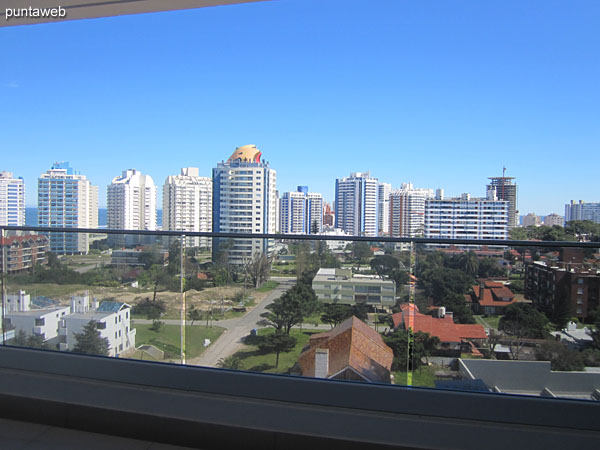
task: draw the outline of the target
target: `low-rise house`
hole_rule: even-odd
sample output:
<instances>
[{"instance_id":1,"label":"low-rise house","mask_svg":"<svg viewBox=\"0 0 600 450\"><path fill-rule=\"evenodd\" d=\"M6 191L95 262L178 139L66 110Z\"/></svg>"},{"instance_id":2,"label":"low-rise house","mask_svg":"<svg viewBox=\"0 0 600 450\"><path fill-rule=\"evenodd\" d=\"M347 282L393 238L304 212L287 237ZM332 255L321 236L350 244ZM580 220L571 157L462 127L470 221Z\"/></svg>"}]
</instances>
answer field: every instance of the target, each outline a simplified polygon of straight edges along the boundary
<instances>
[{"instance_id":1,"label":"low-rise house","mask_svg":"<svg viewBox=\"0 0 600 450\"><path fill-rule=\"evenodd\" d=\"M390 373L393 357L393 351L383 341L382 336L356 317L351 317L330 331L317 334L311 336L309 345L301 354L298 360L303 376L318 377L323 378L386 383L390 383Z\"/></svg>"},{"instance_id":2,"label":"low-rise house","mask_svg":"<svg viewBox=\"0 0 600 450\"><path fill-rule=\"evenodd\" d=\"M443 307L439 309L438 317L427 315L420 313L418 307L412 303L405 303L401 305L401 312L397 313L392 316L393 319L394 329L402 329L406 330L410 328L415 332L423 332L439 338L441 348L452 350L460 350L464 344L474 343L476 347L480 347L487 338L485 330L481 325L461 324L455 324L453 318L453 313L445 311Z\"/></svg>"},{"instance_id":3,"label":"low-rise house","mask_svg":"<svg viewBox=\"0 0 600 450\"><path fill-rule=\"evenodd\" d=\"M470 294L465 295L465 299L471 306L474 313L488 315L503 315L506 307L517 301L513 292L501 282L484 279L477 285L473 286Z\"/></svg>"},{"instance_id":4,"label":"low-rise house","mask_svg":"<svg viewBox=\"0 0 600 450\"><path fill-rule=\"evenodd\" d=\"M319 299L325 303L331 303L351 305L360 304L365 304L377 307L390 308L395 302L396 286L394 280L387 280L375 275L371 275L353 274L351 269L320 268L312 282L312 287Z\"/></svg>"},{"instance_id":5,"label":"low-rise house","mask_svg":"<svg viewBox=\"0 0 600 450\"><path fill-rule=\"evenodd\" d=\"M136 330L131 328L131 306L125 303L112 301L104 301L95 309L89 308L89 300L78 305L74 313L65 317L61 323L60 335L65 336L65 342L60 344L60 350L73 350L77 342L75 335L77 333L81 333L84 327L91 321L95 321L101 337L108 339L109 347L109 356L118 356L124 352L135 349L135 340Z\"/></svg>"},{"instance_id":6,"label":"low-rise house","mask_svg":"<svg viewBox=\"0 0 600 450\"><path fill-rule=\"evenodd\" d=\"M14 327L15 333L24 332L27 336L36 335L41 336L43 341L47 341L58 336L60 321L71 312L70 306L62 306L47 308L31 309L30 295L25 293L25 291L21 291L17 294L11 294L7 295L7 309L5 313L5 326Z\"/></svg>"}]
</instances>

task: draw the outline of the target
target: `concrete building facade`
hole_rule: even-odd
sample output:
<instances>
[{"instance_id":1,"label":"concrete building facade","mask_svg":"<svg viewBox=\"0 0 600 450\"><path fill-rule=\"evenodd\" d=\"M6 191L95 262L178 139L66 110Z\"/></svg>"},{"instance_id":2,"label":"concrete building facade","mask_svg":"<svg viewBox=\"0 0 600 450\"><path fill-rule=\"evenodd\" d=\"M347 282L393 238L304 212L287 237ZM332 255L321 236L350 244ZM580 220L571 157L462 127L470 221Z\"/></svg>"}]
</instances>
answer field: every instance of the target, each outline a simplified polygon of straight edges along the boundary
<instances>
[{"instance_id":1,"label":"concrete building facade","mask_svg":"<svg viewBox=\"0 0 600 450\"><path fill-rule=\"evenodd\" d=\"M529 213L523 217L522 221L522 225L523 227L536 226L540 226L541 224L541 218L535 214L533 213Z\"/></svg>"},{"instance_id":2,"label":"concrete building facade","mask_svg":"<svg viewBox=\"0 0 600 450\"><path fill-rule=\"evenodd\" d=\"M600 202L596 203L586 203L580 199L578 203L571 199L570 203L565 205L565 215L564 219L565 223L575 220L589 220L596 223L600 223Z\"/></svg>"},{"instance_id":3,"label":"concrete building facade","mask_svg":"<svg viewBox=\"0 0 600 450\"><path fill-rule=\"evenodd\" d=\"M0 174L0 226L25 226L25 184L22 177L15 178L11 172L1 171Z\"/></svg>"},{"instance_id":4,"label":"concrete building facade","mask_svg":"<svg viewBox=\"0 0 600 450\"><path fill-rule=\"evenodd\" d=\"M310 193L307 186L298 186L297 192L285 192L279 200L280 232L286 234L303 234L320 233L323 229L323 199L321 193Z\"/></svg>"},{"instance_id":5,"label":"concrete building facade","mask_svg":"<svg viewBox=\"0 0 600 450\"><path fill-rule=\"evenodd\" d=\"M515 177L507 177L504 176L500 177L490 177L490 182L487 186L487 193L494 192L494 194L498 200L508 202L508 229L511 229L519 225L518 196L518 191L517 184L511 180Z\"/></svg>"},{"instance_id":6,"label":"concrete building facade","mask_svg":"<svg viewBox=\"0 0 600 450\"><path fill-rule=\"evenodd\" d=\"M495 199L489 190L487 198L471 198L469 194L463 194L459 197L451 198L444 198L442 190L438 190L435 199L427 199L425 207L425 218L424 225L426 238L473 239L508 239L508 224L509 202Z\"/></svg>"},{"instance_id":7,"label":"concrete building facade","mask_svg":"<svg viewBox=\"0 0 600 450\"><path fill-rule=\"evenodd\" d=\"M388 235L390 228L390 196L392 189L391 183L380 182L378 185L378 235Z\"/></svg>"},{"instance_id":8,"label":"concrete building facade","mask_svg":"<svg viewBox=\"0 0 600 450\"><path fill-rule=\"evenodd\" d=\"M213 170L213 231L225 233L274 233L276 229L277 196L276 191L276 171L270 168L269 163L261 160L262 152L254 145L245 145L236 149L228 160L220 163ZM260 239L237 238L233 239L213 239L213 260L226 259L230 264L242 265L247 263L258 253L272 254L274 242L270 239Z\"/></svg>"},{"instance_id":9,"label":"concrete building facade","mask_svg":"<svg viewBox=\"0 0 600 450\"><path fill-rule=\"evenodd\" d=\"M563 227L564 225L564 217L554 213L547 215L544 218L544 225L549 226L559 226Z\"/></svg>"},{"instance_id":10,"label":"concrete building facade","mask_svg":"<svg viewBox=\"0 0 600 450\"><path fill-rule=\"evenodd\" d=\"M351 269L320 268L312 282L312 287L319 299L324 303L332 303L349 305L364 304L375 307L382 308L380 307L390 308L395 304L396 286L394 280L383 280L381 277L373 275L364 275L352 274Z\"/></svg>"},{"instance_id":11,"label":"concrete building facade","mask_svg":"<svg viewBox=\"0 0 600 450\"><path fill-rule=\"evenodd\" d=\"M401 188L391 192L390 197L390 223L389 234L393 237L415 237L424 235L425 213L425 204L427 199L434 198L435 195L433 189L422 189L414 188L411 183L402 183Z\"/></svg>"},{"instance_id":12,"label":"concrete building facade","mask_svg":"<svg viewBox=\"0 0 600 450\"><path fill-rule=\"evenodd\" d=\"M198 168L192 167L181 168L181 174L167 177L163 187L163 230L178 231L212 232L212 200L213 182L210 177L200 177ZM210 248L212 244L212 239L203 237L187 238L187 246Z\"/></svg>"},{"instance_id":13,"label":"concrete building facade","mask_svg":"<svg viewBox=\"0 0 600 450\"><path fill-rule=\"evenodd\" d=\"M38 180L38 225L42 227L92 228L98 228L98 187L93 185L85 176L75 172L68 162L54 163L50 170L40 176ZM62 254L86 254L89 249L89 236L85 233L58 233L54 232L49 234L51 252Z\"/></svg>"},{"instance_id":14,"label":"concrete building facade","mask_svg":"<svg viewBox=\"0 0 600 450\"><path fill-rule=\"evenodd\" d=\"M115 177L107 188L107 228L112 229L137 230L157 230L156 215L156 187L151 176L143 174L134 168L122 172L121 176Z\"/></svg>"},{"instance_id":15,"label":"concrete building facade","mask_svg":"<svg viewBox=\"0 0 600 450\"><path fill-rule=\"evenodd\" d=\"M353 236L372 236L374 237L378 235L378 203L379 183L377 179L370 176L370 172L356 172L345 178L336 179L335 196L335 227L343 230Z\"/></svg>"},{"instance_id":16,"label":"concrete building facade","mask_svg":"<svg viewBox=\"0 0 600 450\"><path fill-rule=\"evenodd\" d=\"M130 305L121 302L107 301L102 302L97 308L90 307L88 297L87 301L80 302L76 304L76 308L74 313L66 316L61 320L59 334L64 337L64 342L60 344L59 349L65 351L69 351L74 349L77 342L76 334L81 333L84 327L91 321L97 322L97 330L102 338L107 338L109 345L109 356L118 356L122 353L135 349L135 342L136 330L131 328L131 309Z\"/></svg>"}]
</instances>

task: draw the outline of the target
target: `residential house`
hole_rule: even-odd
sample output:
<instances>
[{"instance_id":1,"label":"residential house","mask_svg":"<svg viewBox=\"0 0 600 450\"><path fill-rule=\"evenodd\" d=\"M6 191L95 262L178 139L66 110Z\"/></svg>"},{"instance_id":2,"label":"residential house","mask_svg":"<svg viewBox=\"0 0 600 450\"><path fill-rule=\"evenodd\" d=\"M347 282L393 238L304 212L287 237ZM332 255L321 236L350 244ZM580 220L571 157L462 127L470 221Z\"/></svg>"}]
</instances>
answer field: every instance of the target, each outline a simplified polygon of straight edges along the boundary
<instances>
[{"instance_id":1,"label":"residential house","mask_svg":"<svg viewBox=\"0 0 600 450\"><path fill-rule=\"evenodd\" d=\"M473 285L471 294L465 294L465 299L471 306L474 313L486 315L503 315L506 307L518 301L513 292L502 283L486 279L482 279L478 285Z\"/></svg>"},{"instance_id":2,"label":"residential house","mask_svg":"<svg viewBox=\"0 0 600 450\"><path fill-rule=\"evenodd\" d=\"M352 316L330 331L317 334L311 336L309 345L301 354L298 360L303 376L316 377L343 380L354 380L370 382L390 383L390 373L393 357L393 351L384 342L381 335L359 319Z\"/></svg>"},{"instance_id":3,"label":"residential house","mask_svg":"<svg viewBox=\"0 0 600 450\"><path fill-rule=\"evenodd\" d=\"M455 324L453 318L453 313L445 311L445 308L439 308L438 317L423 314L419 312L419 308L414 303L405 303L401 305L401 311L392 316L395 330L411 328L415 332L423 332L439 338L441 349L454 350L458 351L465 346L472 348L481 347L483 341L488 338L482 325L460 324Z\"/></svg>"}]
</instances>

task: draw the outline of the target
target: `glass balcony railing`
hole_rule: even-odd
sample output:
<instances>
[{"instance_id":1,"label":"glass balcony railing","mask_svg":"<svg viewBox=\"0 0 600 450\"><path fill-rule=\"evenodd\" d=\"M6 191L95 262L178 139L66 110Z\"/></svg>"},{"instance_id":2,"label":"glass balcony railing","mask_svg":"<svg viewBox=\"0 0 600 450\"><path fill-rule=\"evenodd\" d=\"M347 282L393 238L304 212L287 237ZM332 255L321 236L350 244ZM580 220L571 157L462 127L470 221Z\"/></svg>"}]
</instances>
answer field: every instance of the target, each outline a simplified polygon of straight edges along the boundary
<instances>
[{"instance_id":1,"label":"glass balcony railing","mask_svg":"<svg viewBox=\"0 0 600 450\"><path fill-rule=\"evenodd\" d=\"M146 361L328 379L444 389L591 400L600 400L600 257L597 242L490 241L236 234L55 229L32 227L4 227L1 236L32 234L44 236L35 253L16 268L6 262L19 254L18 244L2 247L2 344Z\"/></svg>"}]
</instances>

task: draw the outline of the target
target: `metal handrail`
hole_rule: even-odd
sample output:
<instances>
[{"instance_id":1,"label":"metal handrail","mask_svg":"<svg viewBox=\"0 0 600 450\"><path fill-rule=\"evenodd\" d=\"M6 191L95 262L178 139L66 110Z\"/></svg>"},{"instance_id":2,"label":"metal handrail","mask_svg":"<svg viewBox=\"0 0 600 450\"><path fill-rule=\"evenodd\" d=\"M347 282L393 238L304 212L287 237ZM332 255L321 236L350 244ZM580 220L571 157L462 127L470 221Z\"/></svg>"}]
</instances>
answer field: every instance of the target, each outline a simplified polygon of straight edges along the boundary
<instances>
[{"instance_id":1,"label":"metal handrail","mask_svg":"<svg viewBox=\"0 0 600 450\"><path fill-rule=\"evenodd\" d=\"M403 243L432 244L475 245L521 247L537 247L556 248L565 247L600 248L600 242L558 241L539 241L488 239L460 239L438 238L408 237L381 237L359 236L333 235L292 234L258 233L241 233L174 231L126 230L120 229L92 228L47 227L31 226L0 226L0 230L15 231L55 232L76 233L111 234L124 234L158 236L228 238L275 239L284 240L331 241L353 241L376 242Z\"/></svg>"}]
</instances>

